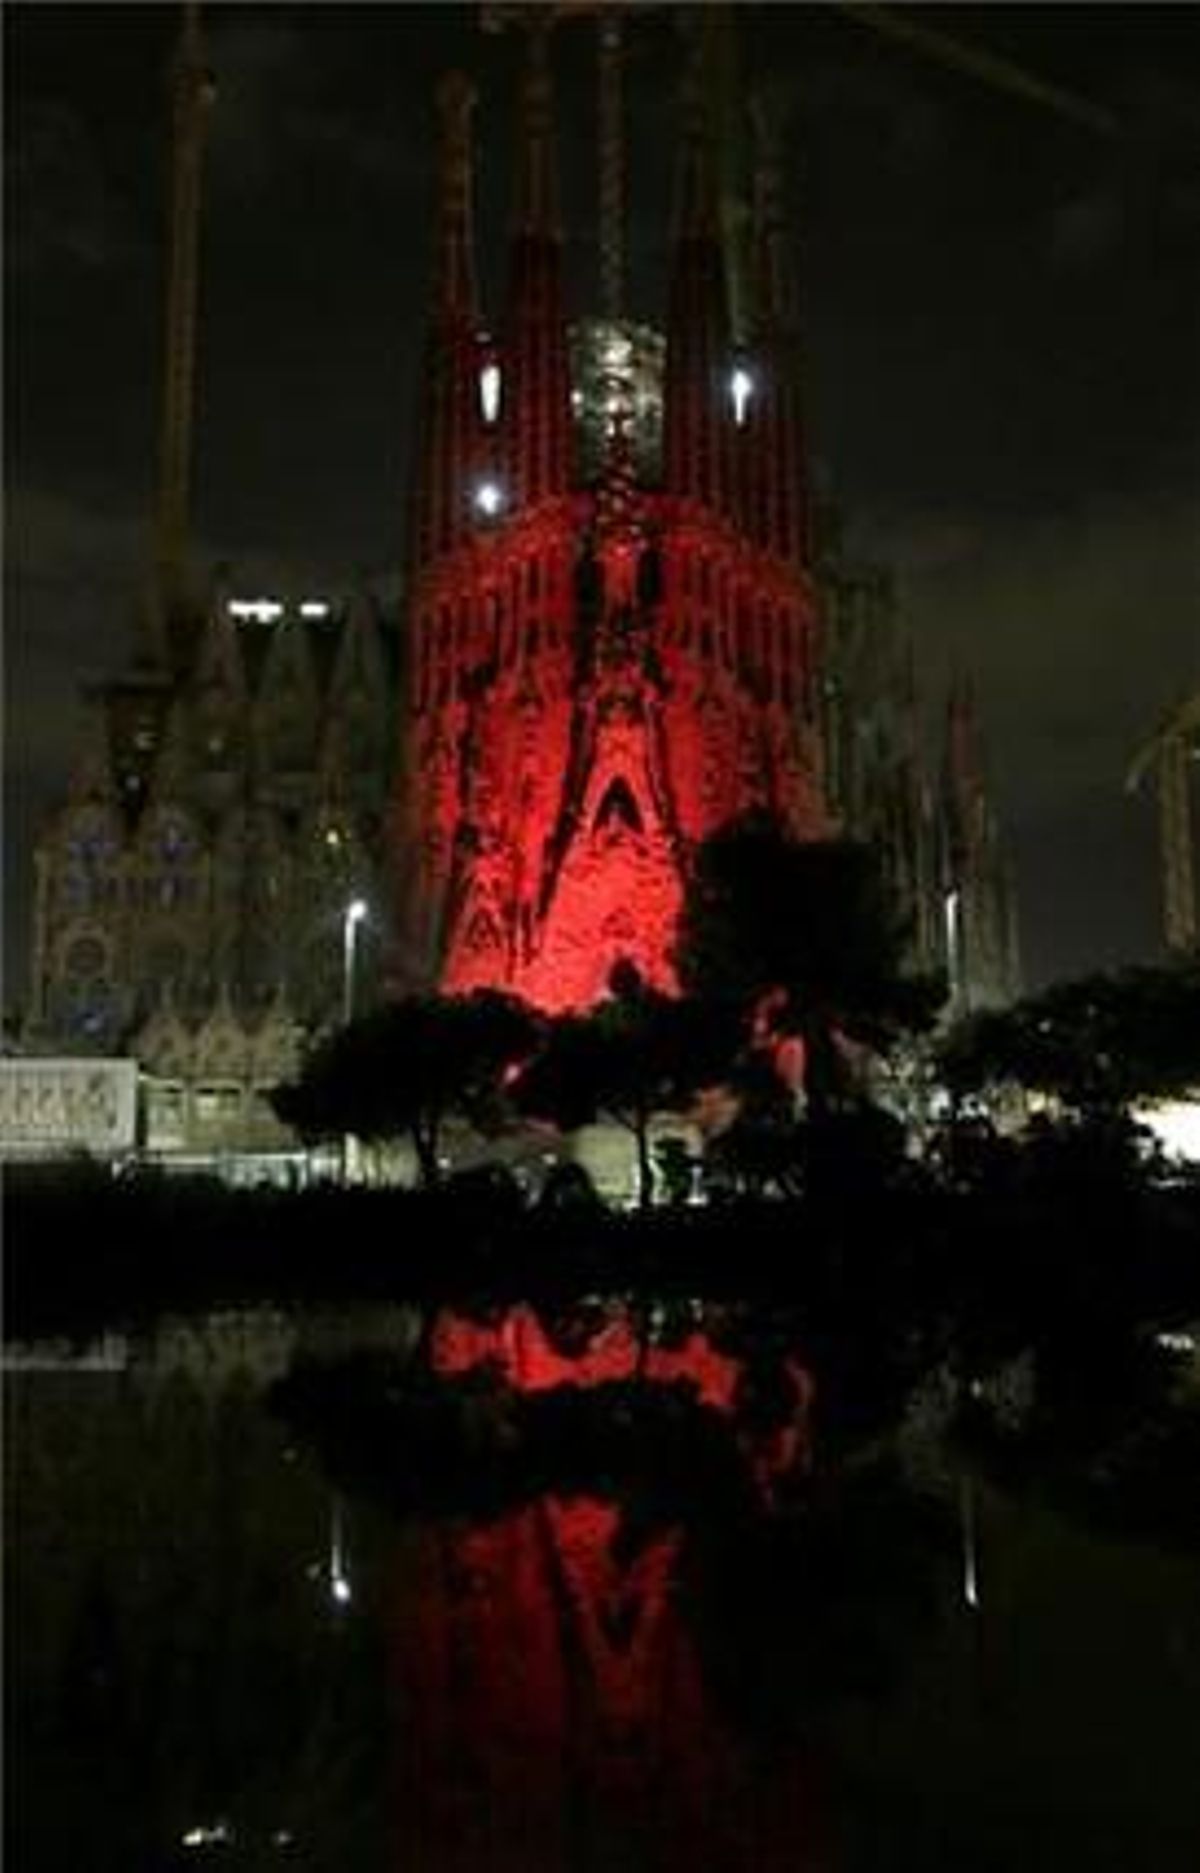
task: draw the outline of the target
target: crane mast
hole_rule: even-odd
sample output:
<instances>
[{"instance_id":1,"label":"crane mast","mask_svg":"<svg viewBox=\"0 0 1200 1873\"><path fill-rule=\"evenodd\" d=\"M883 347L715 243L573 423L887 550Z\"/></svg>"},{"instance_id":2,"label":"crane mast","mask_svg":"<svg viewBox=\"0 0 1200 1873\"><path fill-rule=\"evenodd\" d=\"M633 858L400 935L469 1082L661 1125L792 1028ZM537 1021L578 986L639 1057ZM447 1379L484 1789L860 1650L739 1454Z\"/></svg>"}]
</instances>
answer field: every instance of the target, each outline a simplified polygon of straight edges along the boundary
<instances>
[{"instance_id":1,"label":"crane mast","mask_svg":"<svg viewBox=\"0 0 1200 1873\"><path fill-rule=\"evenodd\" d=\"M186 596L187 565L195 399L199 258L204 149L208 115L216 91L204 58L198 0L185 0L181 31L172 66L172 179L158 483L152 582L152 627L160 652L168 623Z\"/></svg>"}]
</instances>

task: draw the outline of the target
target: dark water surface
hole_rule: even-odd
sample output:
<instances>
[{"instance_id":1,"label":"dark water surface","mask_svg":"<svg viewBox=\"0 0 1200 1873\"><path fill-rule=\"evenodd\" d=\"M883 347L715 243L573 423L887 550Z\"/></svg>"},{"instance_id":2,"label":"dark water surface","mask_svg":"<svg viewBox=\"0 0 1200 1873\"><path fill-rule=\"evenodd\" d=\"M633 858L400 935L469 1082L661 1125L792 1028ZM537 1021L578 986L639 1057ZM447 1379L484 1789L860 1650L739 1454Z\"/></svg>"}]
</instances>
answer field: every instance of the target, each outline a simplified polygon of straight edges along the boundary
<instances>
[{"instance_id":1,"label":"dark water surface","mask_svg":"<svg viewBox=\"0 0 1200 1873\"><path fill-rule=\"evenodd\" d=\"M268 1312L164 1329L145 1341L17 1351L7 1379L8 1866L141 1871L199 1866L587 1873L755 1869L1194 1869L1200 1862L1200 1588L1186 1560L1093 1537L962 1478L939 1445L935 1399L883 1448L866 1438L831 1455L813 1447L821 1384L780 1321L691 1304L635 1311L600 1301L549 1322L520 1307L482 1319L390 1309L293 1322Z\"/></svg>"}]
</instances>

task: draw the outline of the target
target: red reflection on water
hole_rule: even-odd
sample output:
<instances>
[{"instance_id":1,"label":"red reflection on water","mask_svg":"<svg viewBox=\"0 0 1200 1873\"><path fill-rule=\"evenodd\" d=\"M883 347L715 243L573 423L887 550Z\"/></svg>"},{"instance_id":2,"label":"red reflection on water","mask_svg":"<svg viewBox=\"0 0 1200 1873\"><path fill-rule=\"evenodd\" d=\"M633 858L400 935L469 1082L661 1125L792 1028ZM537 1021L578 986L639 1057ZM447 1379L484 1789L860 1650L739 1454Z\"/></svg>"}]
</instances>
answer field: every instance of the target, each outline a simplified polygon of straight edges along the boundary
<instances>
[{"instance_id":1,"label":"red reflection on water","mask_svg":"<svg viewBox=\"0 0 1200 1873\"><path fill-rule=\"evenodd\" d=\"M420 1530L411 1574L397 1597L394 1655L401 1735L398 1867L430 1873L699 1873L814 1873L822 1867L809 1761L798 1751L781 1752L767 1765L733 1731L709 1694L680 1590L680 1564L688 1534L681 1523L638 1530L620 1501L550 1492L486 1525L447 1522ZM445 1313L432 1331L435 1369L455 1376L485 1363L518 1391L614 1380L691 1381L699 1401L730 1416L750 1470L769 1491L786 1465L806 1463L811 1384L793 1363L775 1397L792 1402L785 1424L772 1423L740 1360L717 1348L699 1327L674 1347L644 1346L628 1312L611 1309L573 1353L555 1345L530 1308L515 1308L492 1326Z\"/></svg>"}]
</instances>

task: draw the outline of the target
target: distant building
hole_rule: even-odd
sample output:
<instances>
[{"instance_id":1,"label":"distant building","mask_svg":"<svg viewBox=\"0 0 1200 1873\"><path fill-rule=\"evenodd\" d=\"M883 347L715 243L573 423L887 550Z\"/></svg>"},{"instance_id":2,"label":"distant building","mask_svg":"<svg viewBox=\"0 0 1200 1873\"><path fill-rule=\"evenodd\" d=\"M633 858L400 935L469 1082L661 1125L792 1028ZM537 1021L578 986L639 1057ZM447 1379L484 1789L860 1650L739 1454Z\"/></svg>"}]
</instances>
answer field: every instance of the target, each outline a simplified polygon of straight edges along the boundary
<instances>
[{"instance_id":1,"label":"distant building","mask_svg":"<svg viewBox=\"0 0 1200 1873\"><path fill-rule=\"evenodd\" d=\"M818 575L823 600L822 727L828 807L840 828L878 848L908 937L910 965L922 971L944 970L949 984L951 1016L1012 1000L1020 993L1021 977L1015 883L1010 861L992 804L974 701L965 682L954 682L941 719L932 727L918 681L912 628L902 617L893 576L885 567L858 562L844 550L838 515L829 506L817 513Z\"/></svg>"},{"instance_id":2,"label":"distant building","mask_svg":"<svg viewBox=\"0 0 1200 1873\"><path fill-rule=\"evenodd\" d=\"M66 798L45 827L37 850L32 984L25 1040L102 1053L127 1045L153 1066L169 1030L198 1059L225 1050L253 1082L255 1056L271 1055L273 1072L295 1056L286 1034L322 1025L342 1003L344 907L356 896L382 906L383 820L389 788L396 658L378 616L368 603L310 618L291 605L265 621L238 616L235 604L219 599L178 643L166 668L138 669L88 697L88 724ZM364 940L361 966L365 976L378 950ZM232 1022L242 1038L234 1046L225 1031Z\"/></svg>"}]
</instances>

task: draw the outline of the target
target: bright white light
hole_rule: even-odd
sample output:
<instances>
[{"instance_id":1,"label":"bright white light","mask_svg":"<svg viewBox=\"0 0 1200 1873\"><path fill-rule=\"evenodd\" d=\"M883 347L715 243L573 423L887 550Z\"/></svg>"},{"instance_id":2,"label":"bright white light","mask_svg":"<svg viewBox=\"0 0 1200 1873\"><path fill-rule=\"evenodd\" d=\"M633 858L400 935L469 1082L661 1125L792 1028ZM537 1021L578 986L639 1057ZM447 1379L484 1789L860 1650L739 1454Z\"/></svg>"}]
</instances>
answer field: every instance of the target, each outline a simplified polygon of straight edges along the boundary
<instances>
[{"instance_id":1,"label":"bright white light","mask_svg":"<svg viewBox=\"0 0 1200 1873\"><path fill-rule=\"evenodd\" d=\"M742 366L738 366L733 369L730 379L730 392L732 400L735 425L742 426L745 421L754 386L750 373Z\"/></svg>"},{"instance_id":2,"label":"bright white light","mask_svg":"<svg viewBox=\"0 0 1200 1873\"><path fill-rule=\"evenodd\" d=\"M278 621L283 615L285 606L279 601L267 598L249 600L231 599L227 604L227 614L236 620L269 623Z\"/></svg>"},{"instance_id":3,"label":"bright white light","mask_svg":"<svg viewBox=\"0 0 1200 1873\"><path fill-rule=\"evenodd\" d=\"M1197 1341L1194 1335L1186 1331L1168 1330L1155 1334L1155 1344L1162 1350L1180 1354L1191 1354L1197 1350Z\"/></svg>"},{"instance_id":4,"label":"bright white light","mask_svg":"<svg viewBox=\"0 0 1200 1873\"><path fill-rule=\"evenodd\" d=\"M964 1604L971 1610L977 1611L981 1603L979 1583L978 1542L974 1489L970 1478L963 1476L960 1487L960 1499L963 1563L962 1587Z\"/></svg>"},{"instance_id":5,"label":"bright white light","mask_svg":"<svg viewBox=\"0 0 1200 1873\"><path fill-rule=\"evenodd\" d=\"M349 1579L341 1572L331 1575L330 1584L331 1596L335 1603L342 1606L350 1604L353 1597Z\"/></svg>"},{"instance_id":6,"label":"bright white light","mask_svg":"<svg viewBox=\"0 0 1200 1873\"><path fill-rule=\"evenodd\" d=\"M319 619L328 617L331 612L331 606L327 601L319 600L307 600L300 603L299 610L302 618L311 619Z\"/></svg>"},{"instance_id":7,"label":"bright white light","mask_svg":"<svg viewBox=\"0 0 1200 1873\"><path fill-rule=\"evenodd\" d=\"M479 376L480 407L485 423L494 424L499 416L501 385L501 375L499 366L492 361L482 367Z\"/></svg>"},{"instance_id":8,"label":"bright white light","mask_svg":"<svg viewBox=\"0 0 1200 1873\"><path fill-rule=\"evenodd\" d=\"M222 1820L210 1826L200 1825L187 1830L181 1837L181 1842L185 1847L194 1848L215 1844L228 1844L233 1837L231 1828Z\"/></svg>"},{"instance_id":9,"label":"bright white light","mask_svg":"<svg viewBox=\"0 0 1200 1873\"><path fill-rule=\"evenodd\" d=\"M1200 1163L1200 1097L1188 1099L1165 1100L1151 1106L1135 1107L1132 1114L1135 1121L1150 1130L1167 1158L1185 1162Z\"/></svg>"},{"instance_id":10,"label":"bright white light","mask_svg":"<svg viewBox=\"0 0 1200 1873\"><path fill-rule=\"evenodd\" d=\"M488 517L493 517L499 513L503 505L502 491L496 482L486 479L477 486L474 496L474 503L478 511Z\"/></svg>"},{"instance_id":11,"label":"bright white light","mask_svg":"<svg viewBox=\"0 0 1200 1873\"><path fill-rule=\"evenodd\" d=\"M364 899L356 898L347 905L345 913L346 922L349 927L353 927L365 920L368 915L368 906Z\"/></svg>"}]
</instances>

